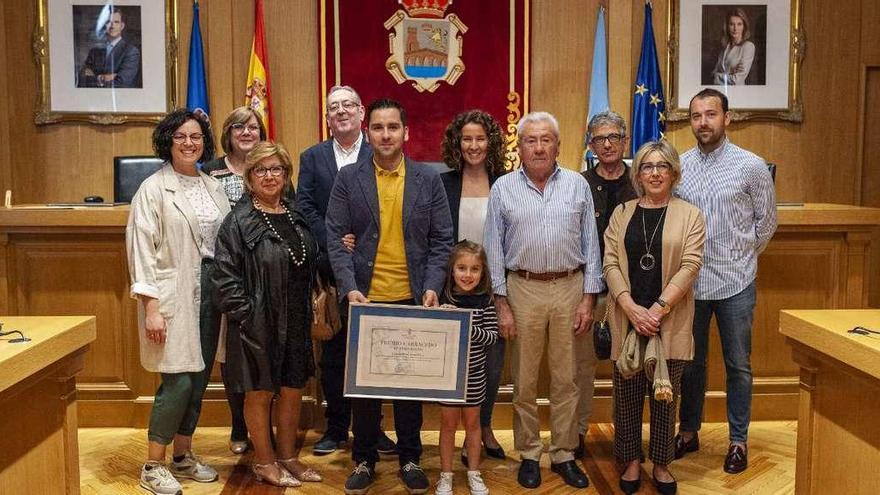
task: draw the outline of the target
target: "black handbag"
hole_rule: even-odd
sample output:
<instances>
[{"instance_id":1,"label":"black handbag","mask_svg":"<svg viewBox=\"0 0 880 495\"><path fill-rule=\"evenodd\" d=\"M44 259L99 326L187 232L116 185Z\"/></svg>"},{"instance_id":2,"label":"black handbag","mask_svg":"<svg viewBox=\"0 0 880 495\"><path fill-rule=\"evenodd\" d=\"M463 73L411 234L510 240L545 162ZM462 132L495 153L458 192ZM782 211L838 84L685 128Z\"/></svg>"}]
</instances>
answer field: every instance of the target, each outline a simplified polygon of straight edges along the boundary
<instances>
[{"instance_id":1,"label":"black handbag","mask_svg":"<svg viewBox=\"0 0 880 495\"><path fill-rule=\"evenodd\" d=\"M606 310L602 320L593 323L593 341L595 354L598 360L605 360L610 359L612 342L610 328L608 320L611 308L614 303L613 299L608 297L606 306Z\"/></svg>"}]
</instances>

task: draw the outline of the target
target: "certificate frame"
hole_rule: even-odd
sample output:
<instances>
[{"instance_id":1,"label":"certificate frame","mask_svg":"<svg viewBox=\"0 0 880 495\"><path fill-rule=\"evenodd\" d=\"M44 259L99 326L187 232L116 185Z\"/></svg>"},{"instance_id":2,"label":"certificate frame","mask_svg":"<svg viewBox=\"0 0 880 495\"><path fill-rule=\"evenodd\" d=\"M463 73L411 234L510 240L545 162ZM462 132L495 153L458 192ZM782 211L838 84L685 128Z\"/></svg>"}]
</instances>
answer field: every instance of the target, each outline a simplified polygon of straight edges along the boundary
<instances>
[{"instance_id":1,"label":"certificate frame","mask_svg":"<svg viewBox=\"0 0 880 495\"><path fill-rule=\"evenodd\" d=\"M464 403L466 399L472 311L463 309L429 308L419 306L351 303L349 307L344 393L345 397L395 399Z\"/></svg>"},{"instance_id":2,"label":"certificate frame","mask_svg":"<svg viewBox=\"0 0 880 495\"><path fill-rule=\"evenodd\" d=\"M116 0L111 3L101 0L34 0L38 13L34 30L32 48L38 75L34 119L37 125L65 122L85 122L104 125L157 122L176 106L177 80L177 0ZM122 61L118 67L101 51L115 10L123 16L122 40L128 49L119 48L119 57L111 60ZM118 84L90 80L101 76L91 71L90 60L97 61L99 55L102 70L118 70L118 74L137 74L130 80L117 79ZM130 67L138 67L137 73Z\"/></svg>"},{"instance_id":3,"label":"certificate frame","mask_svg":"<svg viewBox=\"0 0 880 495\"><path fill-rule=\"evenodd\" d=\"M669 0L667 16L667 68L666 79L670 87L666 118L670 121L688 121L688 104L691 98L702 89L715 88L727 95L730 103L730 114L733 121L756 120L779 120L793 122L803 122L803 107L801 89L801 70L806 48L802 17L803 0ZM745 42L754 47L755 55L746 80L726 84L713 78L713 68L722 50L725 16L740 11L749 21L751 38Z\"/></svg>"}]
</instances>

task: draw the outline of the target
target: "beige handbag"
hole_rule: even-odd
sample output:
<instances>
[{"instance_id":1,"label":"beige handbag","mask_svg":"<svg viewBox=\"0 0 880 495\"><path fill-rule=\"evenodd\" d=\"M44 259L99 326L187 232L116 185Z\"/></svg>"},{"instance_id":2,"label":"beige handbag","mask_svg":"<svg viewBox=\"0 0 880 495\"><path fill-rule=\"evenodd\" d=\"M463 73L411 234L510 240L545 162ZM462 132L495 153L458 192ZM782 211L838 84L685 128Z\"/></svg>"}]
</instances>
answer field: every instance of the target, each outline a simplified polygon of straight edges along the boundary
<instances>
[{"instance_id":1,"label":"beige handbag","mask_svg":"<svg viewBox=\"0 0 880 495\"><path fill-rule=\"evenodd\" d=\"M322 281L322 277L318 276L312 290L312 308L313 316L311 332L313 339L324 341L332 339L341 328L341 322L337 297L337 288Z\"/></svg>"}]
</instances>

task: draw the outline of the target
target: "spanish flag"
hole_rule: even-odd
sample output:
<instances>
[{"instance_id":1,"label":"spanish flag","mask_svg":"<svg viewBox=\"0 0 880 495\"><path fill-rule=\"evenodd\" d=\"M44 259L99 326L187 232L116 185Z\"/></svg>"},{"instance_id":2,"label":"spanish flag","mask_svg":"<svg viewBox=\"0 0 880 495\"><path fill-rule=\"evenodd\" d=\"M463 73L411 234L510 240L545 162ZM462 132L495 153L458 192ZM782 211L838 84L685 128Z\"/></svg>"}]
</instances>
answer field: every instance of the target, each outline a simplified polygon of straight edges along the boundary
<instances>
[{"instance_id":1,"label":"spanish flag","mask_svg":"<svg viewBox=\"0 0 880 495\"><path fill-rule=\"evenodd\" d=\"M271 107L271 96L267 49L263 17L263 0L255 0L255 30L248 73L246 96L245 104L249 106L260 114L269 138L274 140L274 125Z\"/></svg>"}]
</instances>

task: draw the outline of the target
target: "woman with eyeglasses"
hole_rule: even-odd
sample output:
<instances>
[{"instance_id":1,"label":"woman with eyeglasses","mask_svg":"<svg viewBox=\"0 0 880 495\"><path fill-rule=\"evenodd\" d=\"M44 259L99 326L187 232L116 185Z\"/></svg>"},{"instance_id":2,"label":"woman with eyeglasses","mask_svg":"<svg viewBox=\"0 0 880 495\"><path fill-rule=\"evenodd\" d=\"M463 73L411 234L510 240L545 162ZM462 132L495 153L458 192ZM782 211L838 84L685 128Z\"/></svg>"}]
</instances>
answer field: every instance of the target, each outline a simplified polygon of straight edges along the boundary
<instances>
[{"instance_id":1,"label":"woman with eyeglasses","mask_svg":"<svg viewBox=\"0 0 880 495\"><path fill-rule=\"evenodd\" d=\"M645 395L649 395L650 413L649 457L653 463L653 481L661 494L675 494L678 485L667 467L674 458L674 438L676 413L676 401L680 391L681 375L688 361L692 360L694 351L692 328L694 313L694 298L692 287L701 266L705 229L703 217L698 208L671 195L682 175L677 152L666 140L647 142L636 152L630 177L639 197L618 206L614 211L605 234L604 272L613 306L611 318L614 401L614 454L624 469L619 481L620 490L629 495L640 489L642 413Z\"/></svg>"},{"instance_id":2,"label":"woman with eyeglasses","mask_svg":"<svg viewBox=\"0 0 880 495\"><path fill-rule=\"evenodd\" d=\"M215 279L220 310L227 315L226 358L228 388L233 393L245 393L244 412L254 449L251 469L257 480L284 487L300 486L302 482L317 482L323 480L319 474L299 461L295 447L303 389L315 370L311 337L311 289L316 270L317 245L311 234L306 220L283 195L284 186L289 182L292 169L290 156L282 145L263 140L248 153L242 172L249 195L238 203L223 223L217 238L216 255L218 268ZM273 450L270 438L270 405L277 393L277 450Z\"/></svg>"},{"instance_id":3,"label":"woman with eyeglasses","mask_svg":"<svg viewBox=\"0 0 880 495\"><path fill-rule=\"evenodd\" d=\"M222 148L226 155L219 157L204 164L202 170L221 182L229 200L233 207L245 191L243 171L247 154L258 143L267 139L266 130L258 113L247 105L233 109L222 125L221 144ZM246 431L244 437L239 439L247 440Z\"/></svg>"},{"instance_id":4,"label":"woman with eyeglasses","mask_svg":"<svg viewBox=\"0 0 880 495\"><path fill-rule=\"evenodd\" d=\"M246 190L243 175L247 153L251 151L256 144L267 139L265 128L257 112L248 106L242 106L233 110L228 116L222 126L221 145L226 155L219 157L204 164L202 170L221 182L231 205L234 206L244 194ZM223 380L232 420L229 444L230 451L235 454L242 454L249 449L248 432L244 416L244 394L230 392L228 384L225 357L225 334L221 336L217 358L220 363Z\"/></svg>"},{"instance_id":5,"label":"woman with eyeglasses","mask_svg":"<svg viewBox=\"0 0 880 495\"><path fill-rule=\"evenodd\" d=\"M175 477L190 478L200 482L214 482L218 476L214 469L202 463L192 452L192 437L199 419L202 398L207 385L217 347L220 318L213 301L214 247L218 229L231 207L220 183L198 170L197 162L213 158L214 144L209 123L203 117L185 109L178 109L168 114L153 131L153 147L157 156L167 163L142 183L132 201L126 232L126 243L131 283L131 295L140 300L139 337L141 362L146 370L161 373L161 384L155 395L148 430L148 459L141 470L140 485L155 494L178 494L182 488ZM173 443L173 461L166 467L166 447Z\"/></svg>"}]
</instances>

